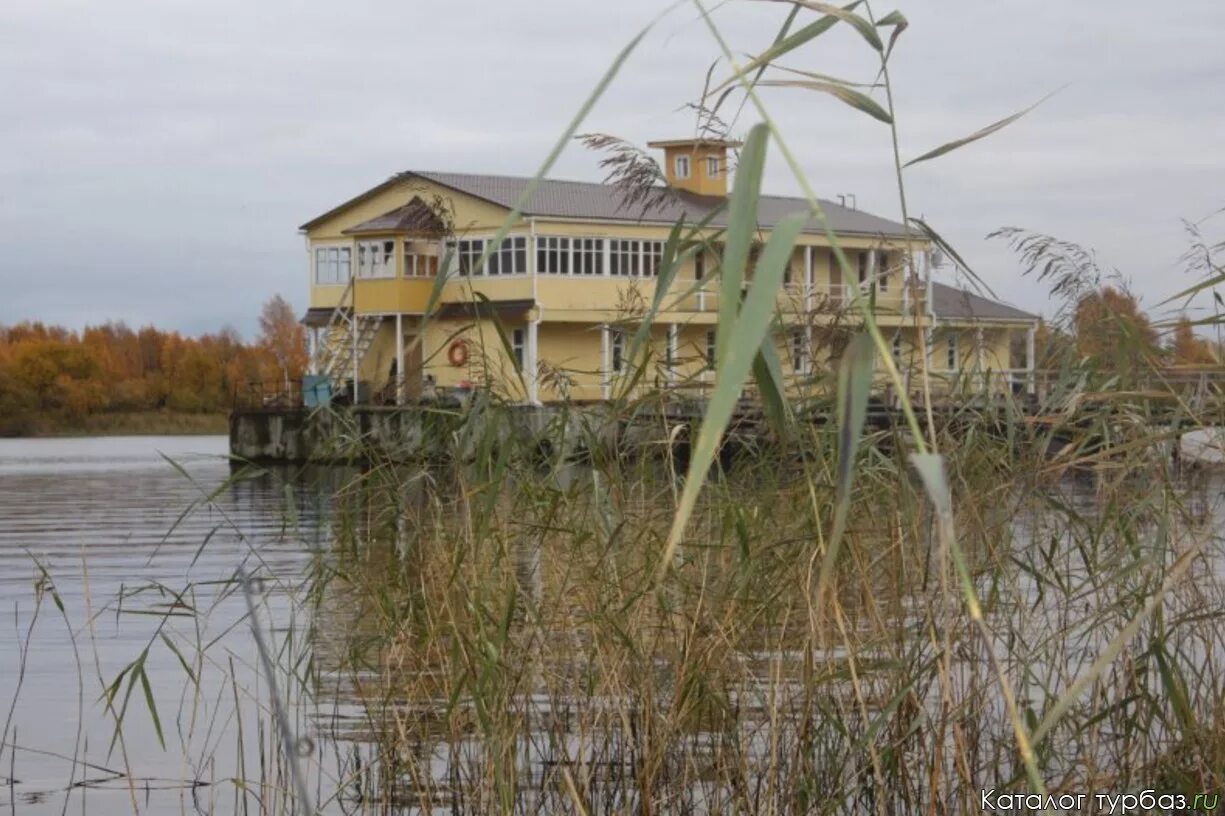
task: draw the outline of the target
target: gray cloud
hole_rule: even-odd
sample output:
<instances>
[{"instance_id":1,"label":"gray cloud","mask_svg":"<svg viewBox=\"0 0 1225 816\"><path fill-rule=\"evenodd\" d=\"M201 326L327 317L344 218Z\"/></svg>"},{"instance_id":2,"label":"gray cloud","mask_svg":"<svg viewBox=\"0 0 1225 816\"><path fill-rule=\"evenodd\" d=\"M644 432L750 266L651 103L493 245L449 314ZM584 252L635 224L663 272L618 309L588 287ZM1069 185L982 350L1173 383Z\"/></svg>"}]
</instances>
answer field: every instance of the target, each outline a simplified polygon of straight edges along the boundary
<instances>
[{"instance_id":1,"label":"gray cloud","mask_svg":"<svg viewBox=\"0 0 1225 816\"><path fill-rule=\"evenodd\" d=\"M319 4L116 0L106 5L58 0L10 0L0 11L0 199L0 323L32 318L75 325L113 318L198 332L233 324L249 336L261 301L276 291L305 303L305 260L297 224L403 168L421 168L531 174L619 48L663 7L657 0L624 0L615 4L542 0L530 4L390 2ZM1093 245L1151 301L1179 286L1177 259L1186 245L1179 218L1200 218L1224 205L1225 57L1216 40L1225 28L1225 6L1200 0L1164 14L1138 2L917 1L900 5L913 24L903 36L892 67L904 158L980 127L1066 84L1062 92L1008 131L907 173L909 205L952 239L999 295L1026 308L1049 310L1044 294L985 233L1011 223ZM695 96L718 49L690 7L684 6L658 24L584 127L641 141L691 132L692 116L679 108ZM887 128L827 97L775 88L764 95L819 194L856 193L861 207L892 217L900 215ZM869 81L875 73L871 56L851 30L835 30L789 60L798 67ZM770 42L787 8L770 2L719 5L716 18L737 51L754 52ZM599 180L597 158L575 145L565 152L554 176ZM798 186L776 152L767 171L771 191L796 193ZM759 118L749 106L737 123L741 132Z\"/></svg>"}]
</instances>

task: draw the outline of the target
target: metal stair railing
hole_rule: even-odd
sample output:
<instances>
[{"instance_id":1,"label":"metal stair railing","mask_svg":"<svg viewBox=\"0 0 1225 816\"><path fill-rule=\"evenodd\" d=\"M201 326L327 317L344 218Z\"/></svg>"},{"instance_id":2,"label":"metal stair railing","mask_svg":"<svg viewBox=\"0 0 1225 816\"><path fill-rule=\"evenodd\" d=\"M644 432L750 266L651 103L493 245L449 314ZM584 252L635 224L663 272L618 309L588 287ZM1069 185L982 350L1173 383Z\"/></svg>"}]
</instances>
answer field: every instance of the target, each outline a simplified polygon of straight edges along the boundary
<instances>
[{"instance_id":1,"label":"metal stair railing","mask_svg":"<svg viewBox=\"0 0 1225 816\"><path fill-rule=\"evenodd\" d=\"M313 360L313 368L317 373L329 378L335 394L342 390L346 380L353 378L355 368L360 365L372 345L382 323L382 317L363 316L356 313L355 292L356 274L351 274L348 282L337 303L324 330L322 340Z\"/></svg>"}]
</instances>

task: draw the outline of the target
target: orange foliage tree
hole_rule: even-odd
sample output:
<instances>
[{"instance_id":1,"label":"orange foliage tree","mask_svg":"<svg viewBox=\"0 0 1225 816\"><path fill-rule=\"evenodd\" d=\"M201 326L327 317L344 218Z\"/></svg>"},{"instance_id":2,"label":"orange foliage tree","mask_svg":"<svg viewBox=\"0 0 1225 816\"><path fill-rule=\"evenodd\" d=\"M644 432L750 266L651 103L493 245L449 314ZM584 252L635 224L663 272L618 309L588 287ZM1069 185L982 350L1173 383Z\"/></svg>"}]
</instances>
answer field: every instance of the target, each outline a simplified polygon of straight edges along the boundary
<instances>
[{"instance_id":1,"label":"orange foliage tree","mask_svg":"<svg viewBox=\"0 0 1225 816\"><path fill-rule=\"evenodd\" d=\"M257 344L266 354L274 375L265 378L271 380L278 379L288 386L289 381L301 379L307 365L306 334L289 303L281 295L276 295L263 306L260 317L260 335Z\"/></svg>"},{"instance_id":2,"label":"orange foliage tree","mask_svg":"<svg viewBox=\"0 0 1225 816\"><path fill-rule=\"evenodd\" d=\"M1172 361L1176 365L1214 365L1218 363L1217 356L1212 346L1208 341L1196 336L1192 322L1184 315L1177 321L1169 346L1169 351Z\"/></svg>"},{"instance_id":3,"label":"orange foliage tree","mask_svg":"<svg viewBox=\"0 0 1225 816\"><path fill-rule=\"evenodd\" d=\"M135 331L120 321L87 327L79 332L35 322L0 328L0 435L29 433L45 427L69 426L90 414L156 411L218 413L230 410L235 394L251 382L271 377L276 381L300 376L307 360L303 335L287 302L275 297L263 311L259 344L247 345L232 328L193 338L148 326Z\"/></svg>"},{"instance_id":4,"label":"orange foliage tree","mask_svg":"<svg viewBox=\"0 0 1225 816\"><path fill-rule=\"evenodd\" d=\"M1105 286L1084 296L1077 302L1072 322L1080 354L1122 374L1135 373L1164 354L1148 315L1140 309L1137 299L1126 291L1109 286Z\"/></svg>"}]
</instances>

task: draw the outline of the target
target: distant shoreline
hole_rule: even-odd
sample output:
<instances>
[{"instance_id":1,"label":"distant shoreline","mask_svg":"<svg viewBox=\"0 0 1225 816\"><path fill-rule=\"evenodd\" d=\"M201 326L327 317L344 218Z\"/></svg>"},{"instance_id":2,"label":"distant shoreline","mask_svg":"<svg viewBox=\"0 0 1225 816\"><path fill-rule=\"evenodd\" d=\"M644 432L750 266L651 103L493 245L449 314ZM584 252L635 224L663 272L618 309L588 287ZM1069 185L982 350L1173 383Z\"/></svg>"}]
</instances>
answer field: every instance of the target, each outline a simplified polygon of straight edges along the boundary
<instances>
[{"instance_id":1,"label":"distant shoreline","mask_svg":"<svg viewBox=\"0 0 1225 816\"><path fill-rule=\"evenodd\" d=\"M228 415L224 413L189 413L161 411L92 414L80 419L70 421L57 418L30 418L27 427L16 428L14 433L0 433L0 438L39 438L62 437L196 435L224 435L228 433Z\"/></svg>"}]
</instances>

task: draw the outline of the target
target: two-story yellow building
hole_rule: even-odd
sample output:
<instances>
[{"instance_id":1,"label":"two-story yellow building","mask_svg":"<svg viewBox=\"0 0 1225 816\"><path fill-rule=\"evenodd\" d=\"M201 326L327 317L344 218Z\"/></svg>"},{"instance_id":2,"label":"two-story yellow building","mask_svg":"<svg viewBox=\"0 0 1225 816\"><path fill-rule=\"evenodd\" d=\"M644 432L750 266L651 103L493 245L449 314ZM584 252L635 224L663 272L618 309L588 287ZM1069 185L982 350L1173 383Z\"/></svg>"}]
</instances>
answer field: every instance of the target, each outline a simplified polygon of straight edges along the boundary
<instances>
[{"instance_id":1,"label":"two-story yellow building","mask_svg":"<svg viewBox=\"0 0 1225 816\"><path fill-rule=\"evenodd\" d=\"M406 171L305 223L311 302L305 319L311 344L313 374L329 377L334 394L354 394L363 402L400 403L457 389L489 387L520 403L606 399L630 385L638 393L652 389L701 389L711 382L719 297L718 262L732 143L705 139L651 143L663 150L667 184L632 205L616 185L543 179L499 248L480 263L489 243L524 193L530 178L423 171ZM847 281L834 260L824 224L811 220L800 237L779 297L777 347L792 388L803 391L838 353L840 330L856 322L852 299L867 293L903 373L917 366L918 332L923 332L930 370L945 389L966 382L1015 388L1032 368L1035 315L930 281L931 247L901 224L832 202L822 202L825 216L854 272ZM629 360L632 341L653 301L667 238L676 223L686 225L677 274L658 302L640 358ZM804 199L762 195L758 212L761 243L783 216L809 210Z\"/></svg>"}]
</instances>

